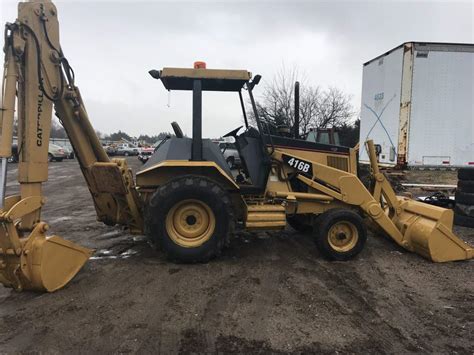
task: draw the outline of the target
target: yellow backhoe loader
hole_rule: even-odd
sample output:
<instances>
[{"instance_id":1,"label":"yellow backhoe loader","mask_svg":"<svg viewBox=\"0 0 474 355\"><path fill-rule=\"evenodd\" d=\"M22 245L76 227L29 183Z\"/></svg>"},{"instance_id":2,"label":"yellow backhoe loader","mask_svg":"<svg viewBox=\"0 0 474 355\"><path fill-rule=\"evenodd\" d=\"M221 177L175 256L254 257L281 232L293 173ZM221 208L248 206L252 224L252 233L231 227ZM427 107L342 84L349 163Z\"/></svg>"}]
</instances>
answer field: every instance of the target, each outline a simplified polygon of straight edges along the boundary
<instances>
[{"instance_id":1,"label":"yellow backhoe loader","mask_svg":"<svg viewBox=\"0 0 474 355\"><path fill-rule=\"evenodd\" d=\"M77 273L93 252L56 236L47 236L48 225L41 219L41 209L45 202L41 184L48 179L48 147L53 107L67 133L92 196L98 219L108 225L124 225L134 234L145 234L173 260L184 262L202 262L218 256L236 228L255 230L276 230L285 228L288 223L300 231L312 232L322 254L331 259L347 261L361 251L366 240L366 218L404 248L436 262L468 259L474 257L474 250L452 233L452 211L396 196L388 181L378 169L373 143L369 141L367 147L371 159L373 182L371 192L358 179L354 149L299 140L297 122L292 136L276 132L270 123L259 117L252 91L261 79L245 70L224 70L206 69L201 62L193 68L167 68L149 71L152 77L160 80L167 90L188 90L193 92L193 119L192 138L185 138L177 123L172 124L176 136L163 142L134 178L124 159L109 159L91 125L71 68L60 46L57 9L52 3L45 0L19 3L17 21L5 25L5 70L2 87L0 156L1 160L0 209L0 283L18 290L54 291L62 287ZM245 125L227 133L235 142L242 161L241 173L233 175L217 145L202 136L202 94L206 91L238 92ZM11 154L12 130L15 109L18 117L19 195L5 196L7 159ZM257 127L248 125L243 95L246 90L249 96Z\"/></svg>"}]
</instances>

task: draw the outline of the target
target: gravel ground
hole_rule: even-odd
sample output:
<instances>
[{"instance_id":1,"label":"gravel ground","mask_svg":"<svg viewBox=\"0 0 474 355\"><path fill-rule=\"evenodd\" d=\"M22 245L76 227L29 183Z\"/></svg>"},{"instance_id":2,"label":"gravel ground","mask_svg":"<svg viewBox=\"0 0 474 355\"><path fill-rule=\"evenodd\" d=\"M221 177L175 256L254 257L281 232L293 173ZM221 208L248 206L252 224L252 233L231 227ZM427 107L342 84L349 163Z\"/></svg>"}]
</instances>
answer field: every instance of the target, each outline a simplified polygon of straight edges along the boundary
<instances>
[{"instance_id":1,"label":"gravel ground","mask_svg":"<svg viewBox=\"0 0 474 355\"><path fill-rule=\"evenodd\" d=\"M19 293L0 287L0 353L26 352L55 353L99 352L103 353L152 352L173 353L208 352L281 353L335 353L342 352L365 353L474 353L474 292L474 261L434 264L399 248L391 241L379 236L370 235L366 247L359 257L349 262L327 262L321 257L310 237L289 230L277 233L238 234L222 257L208 264L180 265L167 262L161 254L151 249L144 238L131 236L116 228L107 227L97 222L91 200L76 161L50 164L50 180L45 185L45 192L49 199L42 217L51 224L51 232L97 250L96 255L64 289L52 294L27 292ZM474 245L474 230L457 227L455 232ZM18 189L15 183L16 166L12 165L9 174L9 194ZM128 158L136 169L140 163L134 158Z\"/></svg>"}]
</instances>

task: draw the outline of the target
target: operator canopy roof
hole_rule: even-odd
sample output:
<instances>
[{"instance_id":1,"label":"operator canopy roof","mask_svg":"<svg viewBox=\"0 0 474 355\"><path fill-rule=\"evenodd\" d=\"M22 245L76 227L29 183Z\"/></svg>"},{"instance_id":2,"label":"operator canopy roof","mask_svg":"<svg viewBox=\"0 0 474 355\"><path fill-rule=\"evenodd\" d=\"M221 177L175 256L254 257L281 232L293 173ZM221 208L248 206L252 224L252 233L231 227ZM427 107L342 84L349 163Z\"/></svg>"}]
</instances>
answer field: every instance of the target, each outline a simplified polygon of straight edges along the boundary
<instances>
[{"instance_id":1,"label":"operator canopy roof","mask_svg":"<svg viewBox=\"0 0 474 355\"><path fill-rule=\"evenodd\" d=\"M244 70L234 70L212 69L199 68L195 69L191 68L164 68L160 71L152 70L150 73L155 79L160 79L167 90L193 90L193 82L197 79L202 81L202 91L240 91L245 83L249 81L252 76L251 72Z\"/></svg>"}]
</instances>

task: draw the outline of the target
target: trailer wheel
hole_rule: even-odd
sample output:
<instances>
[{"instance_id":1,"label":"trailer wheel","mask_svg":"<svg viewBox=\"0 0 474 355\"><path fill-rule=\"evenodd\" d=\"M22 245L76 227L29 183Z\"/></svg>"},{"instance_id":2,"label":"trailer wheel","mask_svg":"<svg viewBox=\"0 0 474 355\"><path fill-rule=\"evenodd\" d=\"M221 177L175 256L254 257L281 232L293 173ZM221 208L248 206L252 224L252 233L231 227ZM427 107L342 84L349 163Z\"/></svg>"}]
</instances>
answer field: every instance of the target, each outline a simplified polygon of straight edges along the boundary
<instances>
[{"instance_id":1,"label":"trailer wheel","mask_svg":"<svg viewBox=\"0 0 474 355\"><path fill-rule=\"evenodd\" d=\"M474 193L474 179L473 181L467 180L458 180L458 188L457 190L464 193Z\"/></svg>"},{"instance_id":2,"label":"trailer wheel","mask_svg":"<svg viewBox=\"0 0 474 355\"><path fill-rule=\"evenodd\" d=\"M210 179L198 176L189 175L169 182L158 189L151 198L145 216L145 230L151 241L162 249L170 260L187 263L198 262L206 262L220 254L233 229L234 221L231 198L226 191Z\"/></svg>"},{"instance_id":3,"label":"trailer wheel","mask_svg":"<svg viewBox=\"0 0 474 355\"><path fill-rule=\"evenodd\" d=\"M458 171L458 179L461 180L474 180L474 168L459 168Z\"/></svg>"},{"instance_id":4,"label":"trailer wheel","mask_svg":"<svg viewBox=\"0 0 474 355\"><path fill-rule=\"evenodd\" d=\"M319 216L316 221L314 228L314 234L318 248L325 258L330 260L343 261L351 259L361 252L365 244L367 237L367 230L362 218L356 213L348 209L336 208L327 211Z\"/></svg>"},{"instance_id":5,"label":"trailer wheel","mask_svg":"<svg viewBox=\"0 0 474 355\"><path fill-rule=\"evenodd\" d=\"M474 205L474 193L466 193L458 191L455 194L455 199L456 203L458 203L468 205Z\"/></svg>"},{"instance_id":6,"label":"trailer wheel","mask_svg":"<svg viewBox=\"0 0 474 355\"><path fill-rule=\"evenodd\" d=\"M302 233L310 233L313 231L313 227L311 223L311 216L302 214L295 214L297 215L287 216L287 221L290 226L296 231Z\"/></svg>"}]
</instances>

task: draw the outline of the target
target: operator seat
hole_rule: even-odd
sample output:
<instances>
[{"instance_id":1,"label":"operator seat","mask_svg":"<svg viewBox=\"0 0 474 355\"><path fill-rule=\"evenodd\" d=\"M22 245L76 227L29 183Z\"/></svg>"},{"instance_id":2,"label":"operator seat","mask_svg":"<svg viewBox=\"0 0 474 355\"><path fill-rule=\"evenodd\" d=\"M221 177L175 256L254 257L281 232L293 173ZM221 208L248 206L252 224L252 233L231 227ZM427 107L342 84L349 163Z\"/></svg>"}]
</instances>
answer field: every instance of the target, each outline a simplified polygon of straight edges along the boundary
<instances>
[{"instance_id":1,"label":"operator seat","mask_svg":"<svg viewBox=\"0 0 474 355\"><path fill-rule=\"evenodd\" d=\"M241 193L245 195L258 195L264 193L267 183L268 176L271 168L271 160L266 151L262 138L259 133L255 128L251 127L240 135L236 136L236 144L240 155L242 168L247 176L250 177L252 184L248 185L242 184L240 187Z\"/></svg>"}]
</instances>

